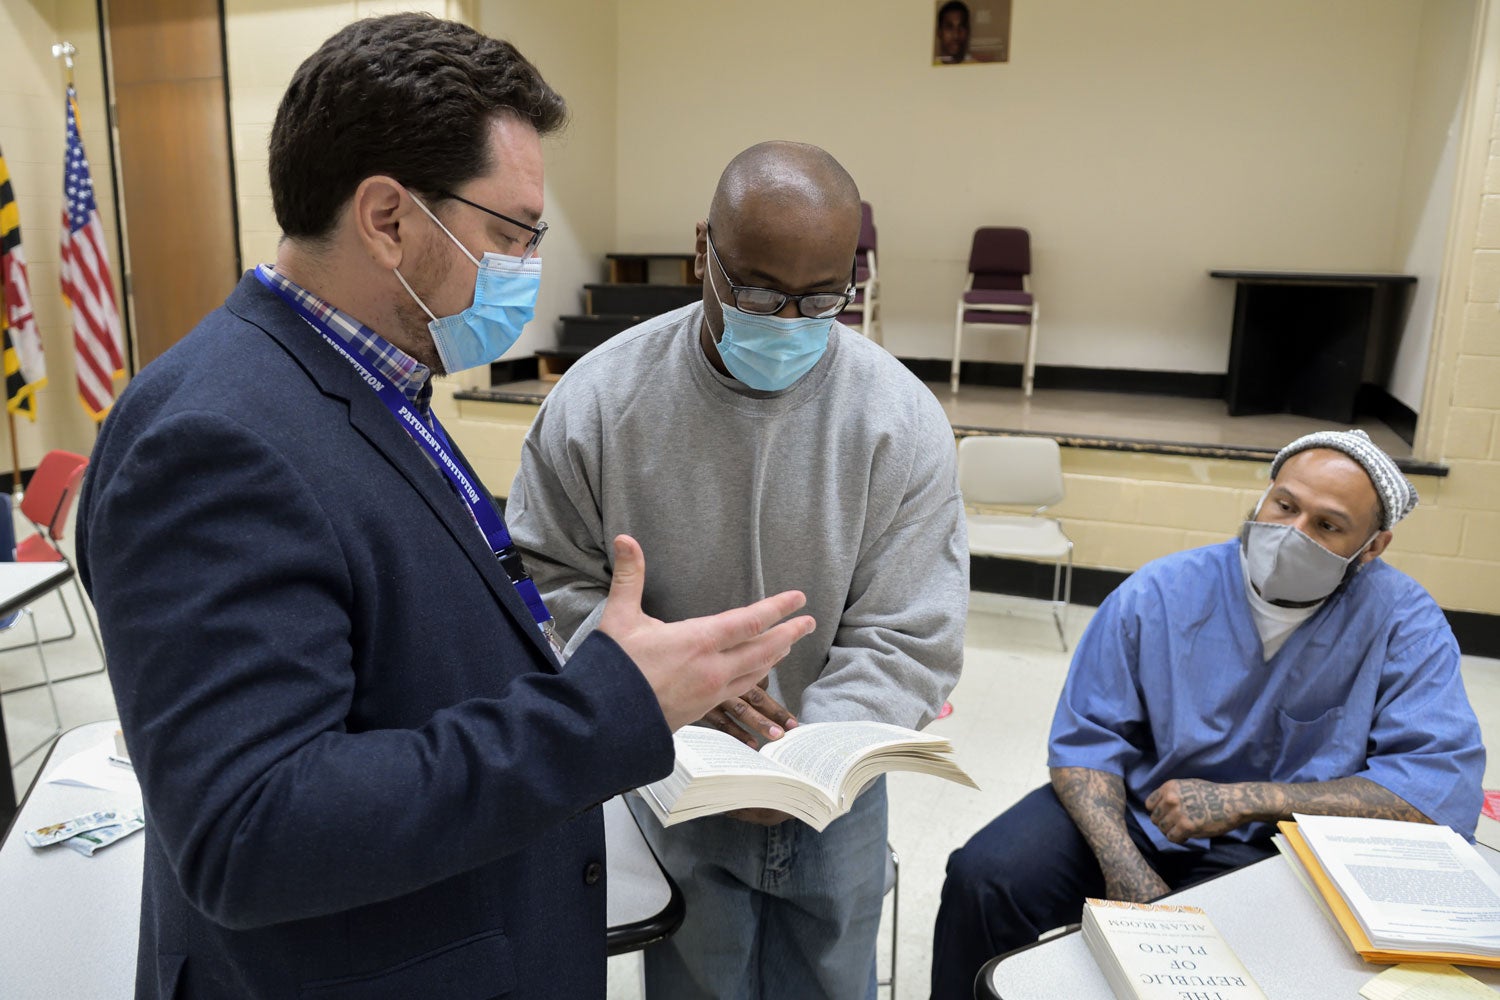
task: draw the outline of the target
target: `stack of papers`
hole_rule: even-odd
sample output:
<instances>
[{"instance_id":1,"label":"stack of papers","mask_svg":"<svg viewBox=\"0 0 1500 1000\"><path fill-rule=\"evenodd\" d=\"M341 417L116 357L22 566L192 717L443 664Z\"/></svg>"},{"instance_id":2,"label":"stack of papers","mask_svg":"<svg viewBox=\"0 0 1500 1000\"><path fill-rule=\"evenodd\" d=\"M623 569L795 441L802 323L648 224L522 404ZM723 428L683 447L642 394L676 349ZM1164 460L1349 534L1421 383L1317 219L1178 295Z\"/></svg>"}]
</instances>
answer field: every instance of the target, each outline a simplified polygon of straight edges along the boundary
<instances>
[{"instance_id":1,"label":"stack of papers","mask_svg":"<svg viewBox=\"0 0 1500 1000\"><path fill-rule=\"evenodd\" d=\"M1286 845L1355 951L1367 961L1379 963L1448 963L1500 967L1500 875L1483 860L1475 849L1450 828L1426 824L1359 818L1298 815L1293 823L1279 823Z\"/></svg>"}]
</instances>

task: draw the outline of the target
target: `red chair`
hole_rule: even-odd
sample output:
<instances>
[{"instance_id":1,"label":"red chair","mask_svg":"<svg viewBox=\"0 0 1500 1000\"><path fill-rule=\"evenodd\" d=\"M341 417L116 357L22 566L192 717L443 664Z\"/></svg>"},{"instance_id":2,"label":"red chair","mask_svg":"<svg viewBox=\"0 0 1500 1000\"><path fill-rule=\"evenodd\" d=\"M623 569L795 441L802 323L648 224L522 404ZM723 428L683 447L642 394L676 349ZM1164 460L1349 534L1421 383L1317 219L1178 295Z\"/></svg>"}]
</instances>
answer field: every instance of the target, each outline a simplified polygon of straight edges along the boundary
<instances>
[{"instance_id":1,"label":"red chair","mask_svg":"<svg viewBox=\"0 0 1500 1000\"><path fill-rule=\"evenodd\" d=\"M71 564L58 544L64 539L66 524L88 464L87 456L61 450L52 450L42 458L26 487L19 509L32 525L35 533L17 542L15 562L62 562ZM85 676L102 671L104 653L100 636L88 612L88 602L75 573L72 581L81 603L81 609L101 656L101 669L71 676ZM68 622L68 633L43 640L47 643L69 640L76 636L77 630L66 600L59 590L58 595ZM41 685L28 685L12 689L18 691Z\"/></svg>"},{"instance_id":2,"label":"red chair","mask_svg":"<svg viewBox=\"0 0 1500 1000\"><path fill-rule=\"evenodd\" d=\"M999 326L1012 330L1025 328L1026 342L1022 385L1027 398L1032 395L1034 377L1038 308L1030 289L1031 262L1028 230L1017 228L988 227L978 229L974 234L968 266L969 280L957 303L954 346L950 376L951 392L958 393L962 336L965 325Z\"/></svg>"},{"instance_id":3,"label":"red chair","mask_svg":"<svg viewBox=\"0 0 1500 1000\"><path fill-rule=\"evenodd\" d=\"M17 766L52 742L54 738L62 733L62 722L35 617L29 607L22 607L0 619L0 633L7 633L18 626L23 618L29 623L32 637L30 641L9 648L22 648L29 646L36 650L41 670L42 682L28 687L45 686L51 706L54 722L52 730L39 742L11 762L12 767ZM10 496L0 492L0 562L13 563L15 549L14 526ZM0 781L9 780L0 775Z\"/></svg>"},{"instance_id":4,"label":"red chair","mask_svg":"<svg viewBox=\"0 0 1500 1000\"><path fill-rule=\"evenodd\" d=\"M880 299L876 262L876 233L870 203L861 201L861 226L855 261L855 298L837 320L845 325L857 329L866 337L874 340L877 344L882 343L879 309Z\"/></svg>"}]
</instances>

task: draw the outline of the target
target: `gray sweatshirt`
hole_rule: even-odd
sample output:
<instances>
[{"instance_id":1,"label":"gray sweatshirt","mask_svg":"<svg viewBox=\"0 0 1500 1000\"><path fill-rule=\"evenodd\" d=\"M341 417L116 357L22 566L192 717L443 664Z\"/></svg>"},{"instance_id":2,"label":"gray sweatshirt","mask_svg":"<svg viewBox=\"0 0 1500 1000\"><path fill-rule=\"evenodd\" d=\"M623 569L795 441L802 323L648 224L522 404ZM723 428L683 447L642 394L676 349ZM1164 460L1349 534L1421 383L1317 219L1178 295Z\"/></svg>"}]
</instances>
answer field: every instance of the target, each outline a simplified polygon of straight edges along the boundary
<instances>
[{"instance_id":1,"label":"gray sweatshirt","mask_svg":"<svg viewBox=\"0 0 1500 1000\"><path fill-rule=\"evenodd\" d=\"M507 524L571 650L596 623L611 579L612 539L622 532L640 541L646 558L645 612L668 622L711 614L790 589L802 590L818 626L772 671L769 692L803 722L868 719L919 728L932 719L959 676L968 591L968 550L951 427L933 394L885 350L836 323L824 358L792 387L774 394L753 390L713 369L698 343L702 303L668 313L616 336L573 365L548 396L526 440L506 511Z\"/></svg>"}]
</instances>

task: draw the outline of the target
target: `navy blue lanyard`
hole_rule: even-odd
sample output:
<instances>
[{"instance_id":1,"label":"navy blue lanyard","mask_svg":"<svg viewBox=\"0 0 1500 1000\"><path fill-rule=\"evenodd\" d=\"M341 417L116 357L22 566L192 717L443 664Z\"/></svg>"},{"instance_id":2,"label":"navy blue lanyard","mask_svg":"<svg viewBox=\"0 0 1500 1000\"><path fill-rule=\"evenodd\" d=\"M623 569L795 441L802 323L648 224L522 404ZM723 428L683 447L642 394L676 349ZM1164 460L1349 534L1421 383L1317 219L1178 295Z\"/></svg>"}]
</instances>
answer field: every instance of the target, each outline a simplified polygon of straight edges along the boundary
<instances>
[{"instance_id":1,"label":"navy blue lanyard","mask_svg":"<svg viewBox=\"0 0 1500 1000\"><path fill-rule=\"evenodd\" d=\"M343 344L314 313L289 293L279 288L258 267L253 270L257 278L308 322L332 348L348 362L397 419L413 440L431 456L438 470L444 474L468 509L508 577L543 632L552 638L552 621L535 583L527 572L503 520L485 491L478 488L451 453L451 446L435 415L430 430L408 399L385 379L372 371Z\"/></svg>"}]
</instances>

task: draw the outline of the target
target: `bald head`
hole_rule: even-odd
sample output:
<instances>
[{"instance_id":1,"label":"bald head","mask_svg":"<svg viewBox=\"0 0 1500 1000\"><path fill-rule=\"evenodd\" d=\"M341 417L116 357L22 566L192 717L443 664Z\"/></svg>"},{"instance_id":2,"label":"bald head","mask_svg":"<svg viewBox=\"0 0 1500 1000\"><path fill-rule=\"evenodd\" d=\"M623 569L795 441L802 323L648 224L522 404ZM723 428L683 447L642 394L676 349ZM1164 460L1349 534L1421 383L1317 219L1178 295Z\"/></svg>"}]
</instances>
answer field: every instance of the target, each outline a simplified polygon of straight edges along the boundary
<instances>
[{"instance_id":1,"label":"bald head","mask_svg":"<svg viewBox=\"0 0 1500 1000\"><path fill-rule=\"evenodd\" d=\"M828 152L808 144L779 141L758 144L738 154L721 174L707 218L697 223L695 273L703 282L704 320L699 339L706 357L721 373L730 374L716 346L724 331L723 304L736 302L735 288L751 288L783 293L786 298L778 315L786 319L798 318L800 296L845 294L854 279L854 257L859 237L861 217L859 190L848 173Z\"/></svg>"},{"instance_id":2,"label":"bald head","mask_svg":"<svg viewBox=\"0 0 1500 1000\"><path fill-rule=\"evenodd\" d=\"M710 224L719 229L737 229L748 213L762 219L779 217L794 221L810 213L840 215L852 221L857 241L860 195L852 176L826 151L810 144L772 140L749 147L732 159L721 175L710 208Z\"/></svg>"}]
</instances>

